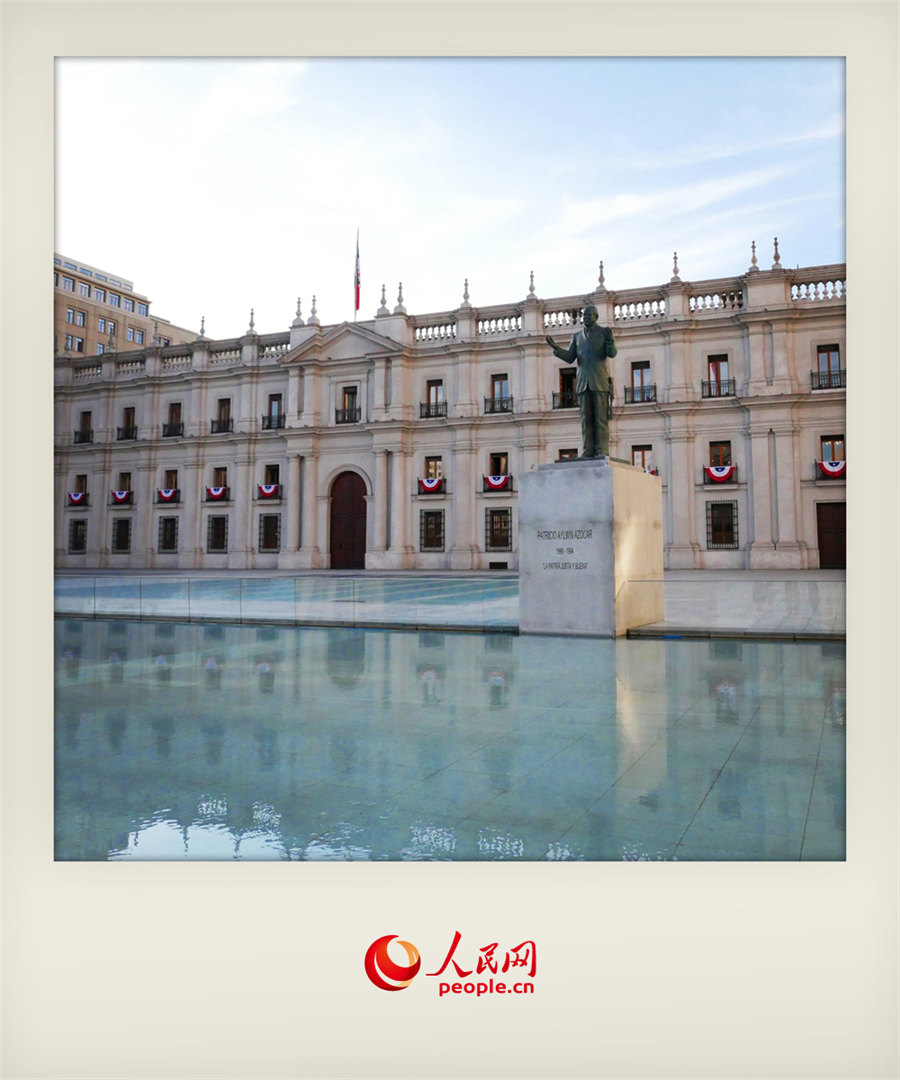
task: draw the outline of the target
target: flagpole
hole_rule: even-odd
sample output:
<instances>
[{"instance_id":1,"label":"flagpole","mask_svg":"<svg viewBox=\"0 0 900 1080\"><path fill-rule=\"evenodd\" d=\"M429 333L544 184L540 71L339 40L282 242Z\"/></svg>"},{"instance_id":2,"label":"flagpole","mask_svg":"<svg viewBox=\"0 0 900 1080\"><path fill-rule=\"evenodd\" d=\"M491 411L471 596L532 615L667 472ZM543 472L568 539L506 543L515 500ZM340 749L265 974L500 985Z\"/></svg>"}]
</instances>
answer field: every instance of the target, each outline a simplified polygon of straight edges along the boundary
<instances>
[{"instance_id":1,"label":"flagpole","mask_svg":"<svg viewBox=\"0 0 900 1080\"><path fill-rule=\"evenodd\" d=\"M355 303L354 314L354 322L357 322L357 314L359 309L360 293L360 272L359 249L359 226L357 230L356 247L355 280L354 283Z\"/></svg>"}]
</instances>

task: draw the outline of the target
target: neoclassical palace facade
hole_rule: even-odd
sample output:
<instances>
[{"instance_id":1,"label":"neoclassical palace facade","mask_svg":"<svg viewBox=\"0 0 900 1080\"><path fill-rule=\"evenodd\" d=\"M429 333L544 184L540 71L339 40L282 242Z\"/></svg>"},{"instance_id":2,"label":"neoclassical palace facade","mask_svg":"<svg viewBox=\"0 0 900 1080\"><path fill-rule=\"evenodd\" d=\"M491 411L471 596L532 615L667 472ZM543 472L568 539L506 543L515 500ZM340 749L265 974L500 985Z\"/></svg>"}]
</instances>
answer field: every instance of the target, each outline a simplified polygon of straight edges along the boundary
<instances>
[{"instance_id":1,"label":"neoclassical palace facade","mask_svg":"<svg viewBox=\"0 0 900 1080\"><path fill-rule=\"evenodd\" d=\"M845 265L783 269L776 246L771 270L752 266L740 276L692 282L681 280L676 266L667 285L608 291L602 274L593 292L541 300L532 283L523 300L479 309L465 299L453 310L415 316L384 302L372 320L326 325L298 313L288 332L257 334L252 322L245 336L92 356L57 355L55 362L56 563L59 568L355 569L484 570L517 568L517 480L525 471L580 452L580 424L572 367L554 358L545 335L567 345L585 302L597 304L601 323L614 329L619 354L610 362L615 388L610 455L659 474L663 485L665 554L667 568L838 568L844 563L846 334Z\"/></svg>"}]
</instances>

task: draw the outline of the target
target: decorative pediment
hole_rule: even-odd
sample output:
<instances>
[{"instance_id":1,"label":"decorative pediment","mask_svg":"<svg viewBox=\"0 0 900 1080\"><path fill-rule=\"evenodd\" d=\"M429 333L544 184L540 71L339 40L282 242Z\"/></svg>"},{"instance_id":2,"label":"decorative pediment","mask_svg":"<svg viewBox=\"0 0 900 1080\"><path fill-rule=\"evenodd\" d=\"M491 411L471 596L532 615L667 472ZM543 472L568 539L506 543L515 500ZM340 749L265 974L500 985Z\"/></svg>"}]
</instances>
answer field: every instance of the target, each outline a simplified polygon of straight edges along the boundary
<instances>
[{"instance_id":1,"label":"decorative pediment","mask_svg":"<svg viewBox=\"0 0 900 1080\"><path fill-rule=\"evenodd\" d=\"M398 356L404 352L402 345L363 326L345 321L320 334L313 335L284 354L280 363L289 364L311 360L339 362Z\"/></svg>"}]
</instances>

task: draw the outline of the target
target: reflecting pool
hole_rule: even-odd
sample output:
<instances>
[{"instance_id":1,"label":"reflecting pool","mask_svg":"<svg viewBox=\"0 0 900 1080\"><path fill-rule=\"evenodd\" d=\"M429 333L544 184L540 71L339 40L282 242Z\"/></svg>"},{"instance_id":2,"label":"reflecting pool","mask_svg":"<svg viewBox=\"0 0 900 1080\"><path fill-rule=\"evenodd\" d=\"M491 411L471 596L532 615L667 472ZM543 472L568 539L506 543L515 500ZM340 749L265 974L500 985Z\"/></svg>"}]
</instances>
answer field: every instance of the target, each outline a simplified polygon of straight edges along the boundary
<instances>
[{"instance_id":1,"label":"reflecting pool","mask_svg":"<svg viewBox=\"0 0 900 1080\"><path fill-rule=\"evenodd\" d=\"M845 856L845 647L836 643L550 638L498 633L456 633L59 618L56 623L55 788L55 855L58 860L842 860Z\"/></svg>"}]
</instances>

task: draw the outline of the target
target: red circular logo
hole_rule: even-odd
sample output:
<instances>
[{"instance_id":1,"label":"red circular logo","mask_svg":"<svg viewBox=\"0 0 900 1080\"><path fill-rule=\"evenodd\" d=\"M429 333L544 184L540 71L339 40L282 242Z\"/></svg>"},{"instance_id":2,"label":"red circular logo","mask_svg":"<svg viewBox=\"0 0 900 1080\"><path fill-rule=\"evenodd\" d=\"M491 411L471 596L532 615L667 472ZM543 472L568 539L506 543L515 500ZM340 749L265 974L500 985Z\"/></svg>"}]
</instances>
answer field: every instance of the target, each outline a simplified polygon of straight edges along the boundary
<instances>
[{"instance_id":1,"label":"red circular logo","mask_svg":"<svg viewBox=\"0 0 900 1080\"><path fill-rule=\"evenodd\" d=\"M395 991L405 989L411 982L420 969L421 963L419 952L411 943L397 939L397 935L386 935L373 942L368 949L365 956L365 970L368 977L375 986L385 991ZM388 955L388 944L395 939L405 949L409 963L408 967L397 963Z\"/></svg>"}]
</instances>

